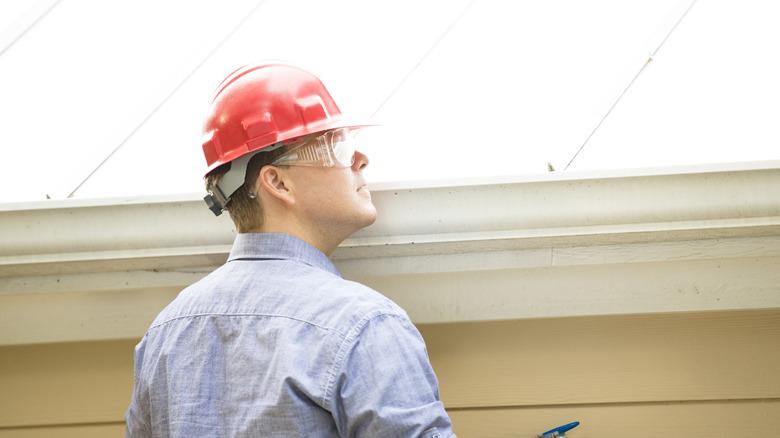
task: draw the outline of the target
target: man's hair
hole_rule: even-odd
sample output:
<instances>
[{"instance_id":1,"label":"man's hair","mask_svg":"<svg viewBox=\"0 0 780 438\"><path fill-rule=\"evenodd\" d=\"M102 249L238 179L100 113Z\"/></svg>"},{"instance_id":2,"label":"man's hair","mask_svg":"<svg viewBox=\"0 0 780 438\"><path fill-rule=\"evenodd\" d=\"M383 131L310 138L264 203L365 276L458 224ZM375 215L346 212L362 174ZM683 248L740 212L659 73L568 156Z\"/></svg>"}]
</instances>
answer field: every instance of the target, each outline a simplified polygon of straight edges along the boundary
<instances>
[{"instance_id":1,"label":"man's hair","mask_svg":"<svg viewBox=\"0 0 780 438\"><path fill-rule=\"evenodd\" d=\"M247 166L244 182L232 195L227 203L226 208L239 233L244 233L262 226L264 212L259 196L249 197L262 167L271 163L294 145L290 145L268 152L257 153L251 158ZM230 168L231 164L227 163L218 167L205 176L206 191L215 191L215 186Z\"/></svg>"}]
</instances>

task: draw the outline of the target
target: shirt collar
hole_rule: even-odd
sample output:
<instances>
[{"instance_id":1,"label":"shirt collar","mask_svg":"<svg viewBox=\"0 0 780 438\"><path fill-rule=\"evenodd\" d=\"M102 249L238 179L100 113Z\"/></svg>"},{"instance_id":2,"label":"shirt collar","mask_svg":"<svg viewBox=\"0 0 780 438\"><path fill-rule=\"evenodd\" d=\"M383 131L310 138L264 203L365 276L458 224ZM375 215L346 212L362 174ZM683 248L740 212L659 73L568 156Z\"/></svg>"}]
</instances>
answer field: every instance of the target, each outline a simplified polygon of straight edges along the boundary
<instances>
[{"instance_id":1,"label":"shirt collar","mask_svg":"<svg viewBox=\"0 0 780 438\"><path fill-rule=\"evenodd\" d=\"M322 252L312 245L296 237L282 233L239 233L236 237L229 255L228 262L241 259L283 259L299 261L308 265L325 270L338 276L342 276L330 259Z\"/></svg>"}]
</instances>

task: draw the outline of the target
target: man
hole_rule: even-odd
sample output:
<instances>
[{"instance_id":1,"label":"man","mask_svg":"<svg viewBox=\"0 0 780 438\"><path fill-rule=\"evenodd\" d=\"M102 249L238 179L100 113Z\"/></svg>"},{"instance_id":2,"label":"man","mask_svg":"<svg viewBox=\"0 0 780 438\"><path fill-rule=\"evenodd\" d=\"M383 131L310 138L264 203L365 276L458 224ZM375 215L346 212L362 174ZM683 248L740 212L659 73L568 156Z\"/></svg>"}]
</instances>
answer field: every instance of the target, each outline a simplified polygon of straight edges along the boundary
<instances>
[{"instance_id":1,"label":"man","mask_svg":"<svg viewBox=\"0 0 780 438\"><path fill-rule=\"evenodd\" d=\"M345 238L374 222L377 214L361 173L369 159L355 148L354 132L361 126L345 119L321 82L310 73L288 65L247 66L231 74L218 88L205 128L204 151L208 165L206 202L216 215L227 209L239 231L226 264L189 287L159 314L135 350L135 388L126 416L128 437L453 437L449 419L439 398L437 381L429 362L423 340L404 311L384 296L360 284L343 279L328 257Z\"/></svg>"}]
</instances>

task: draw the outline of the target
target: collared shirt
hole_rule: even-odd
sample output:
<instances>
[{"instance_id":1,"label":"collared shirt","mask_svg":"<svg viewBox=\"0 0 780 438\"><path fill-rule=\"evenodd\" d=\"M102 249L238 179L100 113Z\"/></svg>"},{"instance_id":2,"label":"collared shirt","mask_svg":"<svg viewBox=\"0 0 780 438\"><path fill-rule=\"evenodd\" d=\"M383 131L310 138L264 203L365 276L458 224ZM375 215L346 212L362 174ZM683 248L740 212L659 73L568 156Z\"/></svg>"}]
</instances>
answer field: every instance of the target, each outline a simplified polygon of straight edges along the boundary
<instances>
[{"instance_id":1,"label":"collared shirt","mask_svg":"<svg viewBox=\"0 0 780 438\"><path fill-rule=\"evenodd\" d=\"M149 437L452 437L451 422L439 398L438 383L429 362L423 339L404 311L386 297L361 284L343 279L328 257L309 243L282 233L249 233L237 235L227 263L186 289L159 314L135 350L135 383L131 402L126 415L128 437Z\"/></svg>"}]
</instances>

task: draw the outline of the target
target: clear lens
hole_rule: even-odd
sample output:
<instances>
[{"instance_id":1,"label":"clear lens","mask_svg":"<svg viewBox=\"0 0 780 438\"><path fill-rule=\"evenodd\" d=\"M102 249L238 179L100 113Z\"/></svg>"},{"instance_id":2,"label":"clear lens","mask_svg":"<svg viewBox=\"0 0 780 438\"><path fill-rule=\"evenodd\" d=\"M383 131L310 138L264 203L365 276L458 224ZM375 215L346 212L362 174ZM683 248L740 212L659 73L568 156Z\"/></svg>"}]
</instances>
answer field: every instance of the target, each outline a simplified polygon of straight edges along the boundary
<instances>
[{"instance_id":1,"label":"clear lens","mask_svg":"<svg viewBox=\"0 0 780 438\"><path fill-rule=\"evenodd\" d=\"M354 164L355 156L355 146L353 129L341 128L324 133L306 141L278 158L271 164L280 165L292 165L326 167L350 167Z\"/></svg>"},{"instance_id":2,"label":"clear lens","mask_svg":"<svg viewBox=\"0 0 780 438\"><path fill-rule=\"evenodd\" d=\"M348 138L344 140L335 143L332 149L336 161L343 167L350 167L354 164L356 147L354 139Z\"/></svg>"}]
</instances>

